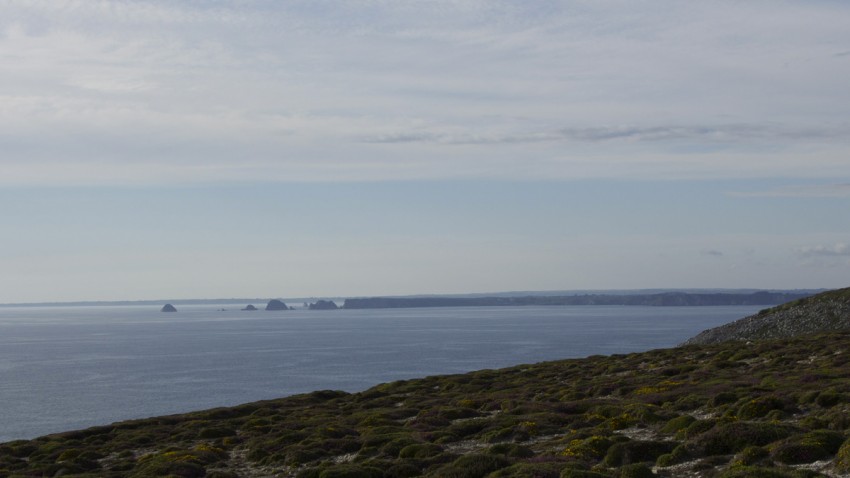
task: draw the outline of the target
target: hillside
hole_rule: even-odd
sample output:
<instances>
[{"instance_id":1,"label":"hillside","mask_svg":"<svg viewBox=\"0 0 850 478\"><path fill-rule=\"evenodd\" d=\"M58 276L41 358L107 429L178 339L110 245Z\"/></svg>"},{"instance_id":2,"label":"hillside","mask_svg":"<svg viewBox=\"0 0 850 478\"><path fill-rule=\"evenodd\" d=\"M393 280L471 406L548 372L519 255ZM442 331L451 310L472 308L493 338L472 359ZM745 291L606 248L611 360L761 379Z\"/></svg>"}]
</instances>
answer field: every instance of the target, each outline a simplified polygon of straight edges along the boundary
<instances>
[{"instance_id":1,"label":"hillside","mask_svg":"<svg viewBox=\"0 0 850 478\"><path fill-rule=\"evenodd\" d=\"M850 473L850 416L846 407L850 396L850 332L782 340L690 346L624 355L592 357L388 383L360 393L325 391L219 409L126 422L0 445L0 476L154 477L160 476L227 478L237 477L368 478L441 477L446 478L521 477L530 478L687 476L720 477L771 477L846 476Z\"/></svg>"},{"instance_id":2,"label":"hillside","mask_svg":"<svg viewBox=\"0 0 850 478\"><path fill-rule=\"evenodd\" d=\"M725 325L704 331L684 343L687 344L701 344L716 343L731 340L748 340L791 337L799 335L850 329L850 287L822 293L763 310L756 314Z\"/></svg>"}]
</instances>

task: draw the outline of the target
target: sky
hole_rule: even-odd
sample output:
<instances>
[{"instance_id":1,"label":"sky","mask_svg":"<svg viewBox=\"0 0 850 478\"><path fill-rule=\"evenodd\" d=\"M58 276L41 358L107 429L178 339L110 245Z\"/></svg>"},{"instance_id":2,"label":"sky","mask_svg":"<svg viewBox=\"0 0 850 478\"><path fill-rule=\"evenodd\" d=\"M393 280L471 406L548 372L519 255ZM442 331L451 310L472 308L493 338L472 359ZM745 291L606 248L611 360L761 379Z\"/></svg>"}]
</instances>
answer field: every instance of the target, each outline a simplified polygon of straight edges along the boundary
<instances>
[{"instance_id":1,"label":"sky","mask_svg":"<svg viewBox=\"0 0 850 478\"><path fill-rule=\"evenodd\" d=\"M51 301L256 297L322 297L543 290L662 288L834 288L850 286L850 5L837 0L682 2L678 1L326 0L0 0L0 303Z\"/></svg>"}]
</instances>

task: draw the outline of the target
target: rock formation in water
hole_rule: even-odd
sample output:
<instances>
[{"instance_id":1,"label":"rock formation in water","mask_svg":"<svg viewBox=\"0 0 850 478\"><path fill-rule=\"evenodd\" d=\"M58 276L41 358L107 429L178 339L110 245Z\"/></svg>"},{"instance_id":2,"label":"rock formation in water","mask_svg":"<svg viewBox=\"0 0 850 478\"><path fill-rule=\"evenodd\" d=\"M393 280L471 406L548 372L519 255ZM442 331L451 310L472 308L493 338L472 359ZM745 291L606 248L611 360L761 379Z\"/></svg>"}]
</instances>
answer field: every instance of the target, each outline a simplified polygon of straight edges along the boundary
<instances>
[{"instance_id":1,"label":"rock formation in water","mask_svg":"<svg viewBox=\"0 0 850 478\"><path fill-rule=\"evenodd\" d=\"M254 311L258 310L254 305L250 304L240 310L247 311Z\"/></svg>"},{"instance_id":2,"label":"rock formation in water","mask_svg":"<svg viewBox=\"0 0 850 478\"><path fill-rule=\"evenodd\" d=\"M177 312L177 309L171 304L166 304L161 308L161 312Z\"/></svg>"},{"instance_id":3,"label":"rock formation in water","mask_svg":"<svg viewBox=\"0 0 850 478\"><path fill-rule=\"evenodd\" d=\"M289 310L289 308L284 302L274 299L269 301L267 305L265 310L269 311L278 310Z\"/></svg>"},{"instance_id":4,"label":"rock formation in water","mask_svg":"<svg viewBox=\"0 0 850 478\"><path fill-rule=\"evenodd\" d=\"M308 305L309 310L335 310L339 308L335 302L327 300L319 300L316 302Z\"/></svg>"}]
</instances>

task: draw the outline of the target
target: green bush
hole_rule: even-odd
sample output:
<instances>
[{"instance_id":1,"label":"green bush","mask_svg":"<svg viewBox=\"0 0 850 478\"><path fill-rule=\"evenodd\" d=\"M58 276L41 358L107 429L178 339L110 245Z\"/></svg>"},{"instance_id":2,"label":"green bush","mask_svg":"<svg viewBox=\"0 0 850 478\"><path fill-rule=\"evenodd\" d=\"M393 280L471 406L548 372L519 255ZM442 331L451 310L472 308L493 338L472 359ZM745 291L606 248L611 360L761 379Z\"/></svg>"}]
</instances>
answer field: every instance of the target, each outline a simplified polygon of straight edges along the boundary
<instances>
[{"instance_id":1,"label":"green bush","mask_svg":"<svg viewBox=\"0 0 850 478\"><path fill-rule=\"evenodd\" d=\"M618 471L617 478L654 478L655 476L651 469L647 465L639 463L622 466Z\"/></svg>"},{"instance_id":2,"label":"green bush","mask_svg":"<svg viewBox=\"0 0 850 478\"><path fill-rule=\"evenodd\" d=\"M689 415L682 415L668 421L661 430L664 433L668 433L670 434L678 432L678 431L686 428L696 421L696 419Z\"/></svg>"},{"instance_id":3,"label":"green bush","mask_svg":"<svg viewBox=\"0 0 850 478\"><path fill-rule=\"evenodd\" d=\"M380 449L380 451L391 457L397 457L402 449L408 446L421 443L409 436L402 436L391 440L385 444Z\"/></svg>"},{"instance_id":4,"label":"green bush","mask_svg":"<svg viewBox=\"0 0 850 478\"><path fill-rule=\"evenodd\" d=\"M684 429L677 433L677 438L687 439L688 438L694 437L706 432L714 427L718 423L717 420L711 419L707 419L705 420L696 420Z\"/></svg>"},{"instance_id":5,"label":"green bush","mask_svg":"<svg viewBox=\"0 0 850 478\"><path fill-rule=\"evenodd\" d=\"M737 411L737 415L740 419L749 420L765 417L769 413L775 410L782 411L786 411L787 405L782 399L772 396L767 396L750 400L743 404Z\"/></svg>"},{"instance_id":6,"label":"green bush","mask_svg":"<svg viewBox=\"0 0 850 478\"><path fill-rule=\"evenodd\" d=\"M564 464L559 462L545 462L541 463L518 463L502 469L488 475L488 478L560 478Z\"/></svg>"},{"instance_id":7,"label":"green bush","mask_svg":"<svg viewBox=\"0 0 850 478\"><path fill-rule=\"evenodd\" d=\"M773 468L743 466L730 468L720 474L719 478L794 478L794 475L777 470Z\"/></svg>"},{"instance_id":8,"label":"green bush","mask_svg":"<svg viewBox=\"0 0 850 478\"><path fill-rule=\"evenodd\" d=\"M443 450L442 446L430 443L419 443L415 444L409 445L399 451L398 457L404 459L423 459L439 455Z\"/></svg>"},{"instance_id":9,"label":"green bush","mask_svg":"<svg viewBox=\"0 0 850 478\"><path fill-rule=\"evenodd\" d=\"M157 456L146 460L139 464L128 477L133 478L150 478L168 476L172 476L182 478L199 478L204 477L206 473L204 467L199 464L187 461L172 461L166 457L161 456Z\"/></svg>"},{"instance_id":10,"label":"green bush","mask_svg":"<svg viewBox=\"0 0 850 478\"><path fill-rule=\"evenodd\" d=\"M833 389L828 389L818 394L815 400L815 403L820 406L826 408L832 407L844 401L844 396Z\"/></svg>"},{"instance_id":11,"label":"green bush","mask_svg":"<svg viewBox=\"0 0 850 478\"><path fill-rule=\"evenodd\" d=\"M842 410L830 410L822 416L827 423L829 429L842 431L850 428L850 414L849 414Z\"/></svg>"},{"instance_id":12,"label":"green bush","mask_svg":"<svg viewBox=\"0 0 850 478\"><path fill-rule=\"evenodd\" d=\"M239 475L234 472L231 472L216 470L208 472L204 478L239 478Z\"/></svg>"},{"instance_id":13,"label":"green bush","mask_svg":"<svg viewBox=\"0 0 850 478\"><path fill-rule=\"evenodd\" d=\"M534 456L534 451L528 447L511 443L502 443L490 447L487 451L488 454L499 454L514 458L528 458Z\"/></svg>"},{"instance_id":14,"label":"green bush","mask_svg":"<svg viewBox=\"0 0 850 478\"><path fill-rule=\"evenodd\" d=\"M573 439L561 453L561 455L574 459L591 461L600 459L605 456L606 452L615 442L609 437L595 435L584 439Z\"/></svg>"},{"instance_id":15,"label":"green bush","mask_svg":"<svg viewBox=\"0 0 850 478\"><path fill-rule=\"evenodd\" d=\"M399 463L391 466L384 471L384 478L410 478L417 477L422 475L421 470L417 467L411 464L405 463Z\"/></svg>"},{"instance_id":16,"label":"green bush","mask_svg":"<svg viewBox=\"0 0 850 478\"><path fill-rule=\"evenodd\" d=\"M739 398L736 394L732 392L722 392L714 395L709 402L709 405L714 407L735 402Z\"/></svg>"},{"instance_id":17,"label":"green bush","mask_svg":"<svg viewBox=\"0 0 850 478\"><path fill-rule=\"evenodd\" d=\"M734 457L731 463L734 466L752 466L764 461L769 455L768 451L765 448L757 446L749 446L745 448Z\"/></svg>"},{"instance_id":18,"label":"green bush","mask_svg":"<svg viewBox=\"0 0 850 478\"><path fill-rule=\"evenodd\" d=\"M236 435L236 431L230 428L220 427L212 427L210 428L204 428L200 430L198 434L199 438L204 439L211 439L227 437L234 436Z\"/></svg>"},{"instance_id":19,"label":"green bush","mask_svg":"<svg viewBox=\"0 0 850 478\"><path fill-rule=\"evenodd\" d=\"M383 473L379 468L365 467L347 464L345 465L336 465L325 469L319 473L318 478L383 478Z\"/></svg>"},{"instance_id":20,"label":"green bush","mask_svg":"<svg viewBox=\"0 0 850 478\"><path fill-rule=\"evenodd\" d=\"M634 463L651 462L655 462L658 457L664 454L669 453L675 448L676 444L672 442L654 441L630 441L613 444L608 450L603 461L604 465L610 467L617 467Z\"/></svg>"},{"instance_id":21,"label":"green bush","mask_svg":"<svg viewBox=\"0 0 850 478\"><path fill-rule=\"evenodd\" d=\"M850 472L850 439L847 439L840 447L836 454L835 461L835 469L840 472L846 473Z\"/></svg>"},{"instance_id":22,"label":"green bush","mask_svg":"<svg viewBox=\"0 0 850 478\"><path fill-rule=\"evenodd\" d=\"M749 446L763 446L788 437L794 433L795 429L789 426L771 423L732 422L719 424L710 430L698 436L687 445L698 455L721 455L735 453Z\"/></svg>"},{"instance_id":23,"label":"green bush","mask_svg":"<svg viewBox=\"0 0 850 478\"><path fill-rule=\"evenodd\" d=\"M686 447L682 445L678 445L669 453L663 454L658 457L655 464L660 467L668 467L678 463L682 463L688 459L690 455Z\"/></svg>"},{"instance_id":24,"label":"green bush","mask_svg":"<svg viewBox=\"0 0 850 478\"><path fill-rule=\"evenodd\" d=\"M810 463L831 457L840 447L843 440L843 435L837 432L825 430L818 430L799 436L790 438L774 446L771 451L771 457L776 461L786 464L797 464Z\"/></svg>"},{"instance_id":25,"label":"green bush","mask_svg":"<svg viewBox=\"0 0 850 478\"><path fill-rule=\"evenodd\" d=\"M475 454L470 454L462 456L449 465L440 469L436 475L442 478L482 478L493 472L506 467L511 464L509 460L503 456L497 455Z\"/></svg>"},{"instance_id":26,"label":"green bush","mask_svg":"<svg viewBox=\"0 0 850 478\"><path fill-rule=\"evenodd\" d=\"M585 470L568 468L561 471L560 478L605 478L608 476L601 473Z\"/></svg>"}]
</instances>

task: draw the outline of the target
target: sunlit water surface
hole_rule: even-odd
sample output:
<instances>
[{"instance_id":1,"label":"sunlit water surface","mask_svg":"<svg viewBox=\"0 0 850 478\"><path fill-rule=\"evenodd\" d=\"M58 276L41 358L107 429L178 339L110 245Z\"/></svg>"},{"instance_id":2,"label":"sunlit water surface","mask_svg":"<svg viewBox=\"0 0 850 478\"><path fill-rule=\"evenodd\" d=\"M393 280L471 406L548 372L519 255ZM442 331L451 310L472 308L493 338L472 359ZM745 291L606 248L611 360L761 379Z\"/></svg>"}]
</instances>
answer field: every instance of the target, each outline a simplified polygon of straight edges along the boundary
<instances>
[{"instance_id":1,"label":"sunlit water surface","mask_svg":"<svg viewBox=\"0 0 850 478\"><path fill-rule=\"evenodd\" d=\"M700 331L753 313L761 307L642 307L614 306L526 307L483 307L367 310L244 312L231 305L180 306L177 313L166 314L151 306L93 307L0 307L0 442L130 419L223 406L323 389L358 391L379 383L393 380L600 354L624 353L674 346Z\"/></svg>"}]
</instances>

